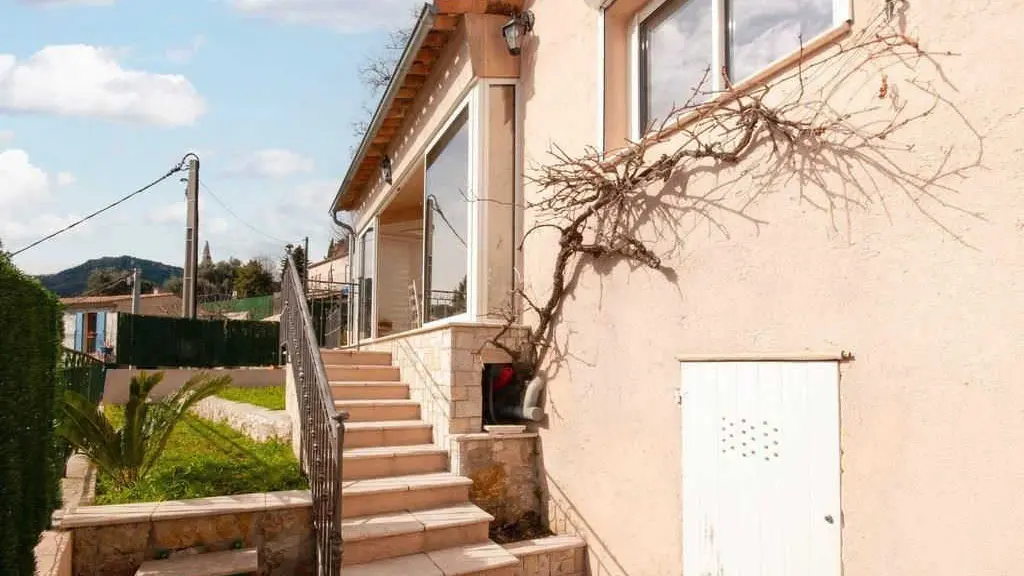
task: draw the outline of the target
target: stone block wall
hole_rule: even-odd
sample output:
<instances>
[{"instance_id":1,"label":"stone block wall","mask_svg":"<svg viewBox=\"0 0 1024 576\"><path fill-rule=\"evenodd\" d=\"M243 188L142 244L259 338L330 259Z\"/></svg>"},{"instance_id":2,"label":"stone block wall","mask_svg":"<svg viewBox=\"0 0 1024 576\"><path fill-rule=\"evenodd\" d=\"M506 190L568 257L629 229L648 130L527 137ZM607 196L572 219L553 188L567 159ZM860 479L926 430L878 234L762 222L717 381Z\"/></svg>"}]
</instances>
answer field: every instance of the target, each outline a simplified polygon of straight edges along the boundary
<instances>
[{"instance_id":1,"label":"stone block wall","mask_svg":"<svg viewBox=\"0 0 1024 576\"><path fill-rule=\"evenodd\" d=\"M72 533L72 570L74 575L132 576L145 560L227 550L237 547L256 547L259 551L261 576L315 574L315 547L312 529L310 497L308 491L296 491L210 498L183 501L104 506L85 506L72 511L62 519L61 528Z\"/></svg>"},{"instance_id":2,"label":"stone block wall","mask_svg":"<svg viewBox=\"0 0 1024 576\"><path fill-rule=\"evenodd\" d=\"M536 518L541 518L541 494L538 479L538 435L533 433L494 435L484 433L451 436L449 449L452 472L469 478L473 481L470 493L471 501L495 517L494 523L499 526L515 522L531 514Z\"/></svg>"},{"instance_id":3,"label":"stone block wall","mask_svg":"<svg viewBox=\"0 0 1024 576\"><path fill-rule=\"evenodd\" d=\"M515 576L586 576L588 572L586 562L586 548L582 539L571 536L552 536L552 537L523 541L505 545L506 550L516 556L521 563L515 570Z\"/></svg>"},{"instance_id":4,"label":"stone block wall","mask_svg":"<svg viewBox=\"0 0 1024 576\"><path fill-rule=\"evenodd\" d=\"M434 442L446 446L450 435L483 431L483 403L481 381L484 363L509 362L508 355L487 343L501 328L486 324L451 324L434 328L424 328L379 339L362 347L367 350L386 351L392 353L394 365L400 368L402 380L409 384L411 398L420 403L423 420L433 424ZM522 336L524 329L514 329L502 341L511 346Z\"/></svg>"},{"instance_id":5,"label":"stone block wall","mask_svg":"<svg viewBox=\"0 0 1024 576\"><path fill-rule=\"evenodd\" d=\"M191 411L204 419L225 424L258 442L265 442L273 439L290 444L292 433L292 420L286 410L272 410L259 406L242 402L236 402L217 397L208 397L195 404Z\"/></svg>"}]
</instances>

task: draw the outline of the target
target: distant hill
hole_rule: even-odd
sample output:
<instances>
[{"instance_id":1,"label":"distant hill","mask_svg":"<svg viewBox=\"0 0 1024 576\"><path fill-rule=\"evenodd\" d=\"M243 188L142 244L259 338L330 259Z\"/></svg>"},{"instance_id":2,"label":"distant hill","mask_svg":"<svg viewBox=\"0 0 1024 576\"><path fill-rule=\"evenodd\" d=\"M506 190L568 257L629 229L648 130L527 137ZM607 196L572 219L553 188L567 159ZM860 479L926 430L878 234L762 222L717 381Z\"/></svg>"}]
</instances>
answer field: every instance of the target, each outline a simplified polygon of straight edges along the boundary
<instances>
[{"instance_id":1,"label":"distant hill","mask_svg":"<svg viewBox=\"0 0 1024 576\"><path fill-rule=\"evenodd\" d=\"M63 297L79 295L86 291L87 281L92 272L99 269L109 268L128 271L135 267L139 267L143 278L151 281L157 285L161 285L170 277L183 275L183 268L167 265L159 262L125 256L93 259L79 265L54 274L37 276L46 288Z\"/></svg>"}]
</instances>

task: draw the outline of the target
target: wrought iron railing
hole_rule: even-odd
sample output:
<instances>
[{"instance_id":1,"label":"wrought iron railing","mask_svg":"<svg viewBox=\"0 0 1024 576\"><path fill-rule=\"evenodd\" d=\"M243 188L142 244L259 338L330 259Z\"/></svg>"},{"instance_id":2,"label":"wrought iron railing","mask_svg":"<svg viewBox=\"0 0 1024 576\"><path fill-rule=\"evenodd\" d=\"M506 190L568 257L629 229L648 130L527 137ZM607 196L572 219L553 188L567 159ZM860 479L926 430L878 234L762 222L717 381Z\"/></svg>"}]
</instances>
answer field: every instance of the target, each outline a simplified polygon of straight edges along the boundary
<instances>
[{"instance_id":1,"label":"wrought iron railing","mask_svg":"<svg viewBox=\"0 0 1024 576\"><path fill-rule=\"evenodd\" d=\"M294 379L301 429L301 461L309 479L312 496L313 526L316 552L317 572L319 576L336 576L340 573L343 551L341 532L342 504L341 500L342 474L342 448L344 440L344 424L347 414L336 410L304 292L303 280L297 272L290 254L282 278L283 309L281 318L280 335Z\"/></svg>"}]
</instances>

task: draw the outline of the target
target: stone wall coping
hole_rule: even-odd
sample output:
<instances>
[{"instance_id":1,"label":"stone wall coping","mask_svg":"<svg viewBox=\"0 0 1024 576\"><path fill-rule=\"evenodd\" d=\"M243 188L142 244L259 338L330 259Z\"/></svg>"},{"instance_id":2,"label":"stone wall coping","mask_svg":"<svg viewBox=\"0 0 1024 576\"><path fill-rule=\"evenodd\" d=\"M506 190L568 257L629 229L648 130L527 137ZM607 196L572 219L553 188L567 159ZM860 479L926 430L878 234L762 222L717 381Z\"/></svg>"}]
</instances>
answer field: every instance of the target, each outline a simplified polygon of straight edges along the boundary
<instances>
[{"instance_id":1,"label":"stone wall coping","mask_svg":"<svg viewBox=\"0 0 1024 576\"><path fill-rule=\"evenodd\" d=\"M248 494L183 500L80 507L65 514L61 520L61 529L138 523L196 517L257 512L311 506L311 496L308 490Z\"/></svg>"},{"instance_id":2,"label":"stone wall coping","mask_svg":"<svg viewBox=\"0 0 1024 576\"><path fill-rule=\"evenodd\" d=\"M437 324L432 324L398 333L360 342L358 345L353 345L342 348L349 350L356 350L362 347L399 340L432 332L462 328L478 329L499 328L505 326L504 322L486 321L480 322L441 322ZM525 330L529 328L519 325L515 325L509 330Z\"/></svg>"},{"instance_id":3,"label":"stone wall coping","mask_svg":"<svg viewBox=\"0 0 1024 576\"><path fill-rule=\"evenodd\" d=\"M556 535L553 536L505 544L504 547L508 552L514 555L518 558L547 553L567 550L581 548L585 547L585 541L580 537L568 535Z\"/></svg>"},{"instance_id":4,"label":"stone wall coping","mask_svg":"<svg viewBox=\"0 0 1024 576\"><path fill-rule=\"evenodd\" d=\"M489 440L497 441L515 439L538 438L539 434L535 432L528 432L508 434L494 434L484 432L480 433L454 434L450 435L450 439L457 442Z\"/></svg>"}]
</instances>

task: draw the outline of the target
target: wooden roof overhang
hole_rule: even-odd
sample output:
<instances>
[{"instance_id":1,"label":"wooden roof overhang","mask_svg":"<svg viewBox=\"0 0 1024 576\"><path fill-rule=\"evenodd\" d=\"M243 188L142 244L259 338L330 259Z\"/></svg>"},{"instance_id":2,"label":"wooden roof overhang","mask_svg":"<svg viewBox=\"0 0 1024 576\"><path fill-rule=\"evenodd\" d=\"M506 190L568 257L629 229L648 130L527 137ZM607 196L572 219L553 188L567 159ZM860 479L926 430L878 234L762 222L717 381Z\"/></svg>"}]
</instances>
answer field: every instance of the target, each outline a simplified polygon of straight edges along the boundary
<instances>
[{"instance_id":1,"label":"wooden roof overhang","mask_svg":"<svg viewBox=\"0 0 1024 576\"><path fill-rule=\"evenodd\" d=\"M380 170L380 163L393 138L398 134L405 120L406 114L453 34L463 14L512 14L522 9L523 0L435 0L424 5L389 83L376 109L366 132L330 207L331 214L354 209L372 186Z\"/></svg>"}]
</instances>

